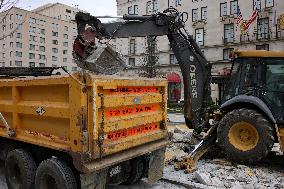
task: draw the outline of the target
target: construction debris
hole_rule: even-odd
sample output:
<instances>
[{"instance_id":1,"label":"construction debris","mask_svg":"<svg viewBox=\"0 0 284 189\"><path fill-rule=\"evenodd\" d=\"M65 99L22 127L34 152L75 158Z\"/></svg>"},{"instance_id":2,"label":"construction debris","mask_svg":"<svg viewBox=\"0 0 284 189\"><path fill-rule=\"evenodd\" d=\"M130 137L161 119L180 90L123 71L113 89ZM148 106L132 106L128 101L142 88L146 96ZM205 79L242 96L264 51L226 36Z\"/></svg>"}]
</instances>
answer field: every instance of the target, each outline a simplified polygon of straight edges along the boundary
<instances>
[{"instance_id":1,"label":"construction debris","mask_svg":"<svg viewBox=\"0 0 284 189\"><path fill-rule=\"evenodd\" d=\"M213 155L205 155L204 158L197 162L197 171L185 175L183 171L174 171L174 163L178 161L183 157L186 156L196 143L197 139L192 134L192 130L181 130L181 125L176 126L170 126L173 136L171 145L168 146L166 154L166 166L164 170L164 176L163 181L166 182L177 181L176 185L180 185L183 188L222 188L243 189L266 188L284 188L284 175L283 158L282 156L274 155L270 157L258 164L253 166L243 165L237 164L222 156L218 156L218 158L208 159L208 157L213 158Z\"/></svg>"}]
</instances>

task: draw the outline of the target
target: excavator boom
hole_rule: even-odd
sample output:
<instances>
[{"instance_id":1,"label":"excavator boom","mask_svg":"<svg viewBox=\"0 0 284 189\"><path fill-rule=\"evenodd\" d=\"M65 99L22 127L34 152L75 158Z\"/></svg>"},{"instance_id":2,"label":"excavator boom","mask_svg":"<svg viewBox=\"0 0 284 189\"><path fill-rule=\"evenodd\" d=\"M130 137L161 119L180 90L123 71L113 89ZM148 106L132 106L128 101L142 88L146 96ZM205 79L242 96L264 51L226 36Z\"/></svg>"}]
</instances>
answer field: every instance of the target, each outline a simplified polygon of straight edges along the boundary
<instances>
[{"instance_id":1,"label":"excavator boom","mask_svg":"<svg viewBox=\"0 0 284 189\"><path fill-rule=\"evenodd\" d=\"M184 22L181 16L182 14L173 9L167 9L164 12L149 16L141 16L125 15L122 22L118 22L105 24L101 23L99 19L86 13L79 13L76 15L76 19L78 27L78 36L74 44L75 57L79 65L82 65L82 61L86 66L86 61L99 47L94 44L96 44L95 40L109 39L114 38L127 38L130 36L134 37L157 36L162 36L166 35L169 39L170 45L178 61L184 81L184 97L185 101L184 114L187 126L199 133L203 131L205 127L209 127L208 111L207 107L211 101L210 87L211 73L211 68L200 49L193 38L184 31ZM91 64L96 62L87 62Z\"/></svg>"}]
</instances>

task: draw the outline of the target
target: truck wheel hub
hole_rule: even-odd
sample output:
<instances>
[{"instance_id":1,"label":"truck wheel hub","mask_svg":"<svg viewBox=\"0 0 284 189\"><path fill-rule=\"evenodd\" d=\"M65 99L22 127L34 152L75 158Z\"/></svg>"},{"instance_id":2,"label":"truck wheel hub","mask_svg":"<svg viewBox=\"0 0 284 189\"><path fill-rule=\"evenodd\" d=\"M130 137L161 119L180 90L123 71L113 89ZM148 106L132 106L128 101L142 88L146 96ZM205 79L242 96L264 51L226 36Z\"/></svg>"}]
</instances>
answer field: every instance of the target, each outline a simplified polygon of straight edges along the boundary
<instances>
[{"instance_id":1,"label":"truck wheel hub","mask_svg":"<svg viewBox=\"0 0 284 189\"><path fill-rule=\"evenodd\" d=\"M252 149L255 148L259 140L259 135L256 129L252 124L245 122L237 122L230 128L229 133L229 140L232 145L237 149L241 150L242 151L247 151Z\"/></svg>"}]
</instances>

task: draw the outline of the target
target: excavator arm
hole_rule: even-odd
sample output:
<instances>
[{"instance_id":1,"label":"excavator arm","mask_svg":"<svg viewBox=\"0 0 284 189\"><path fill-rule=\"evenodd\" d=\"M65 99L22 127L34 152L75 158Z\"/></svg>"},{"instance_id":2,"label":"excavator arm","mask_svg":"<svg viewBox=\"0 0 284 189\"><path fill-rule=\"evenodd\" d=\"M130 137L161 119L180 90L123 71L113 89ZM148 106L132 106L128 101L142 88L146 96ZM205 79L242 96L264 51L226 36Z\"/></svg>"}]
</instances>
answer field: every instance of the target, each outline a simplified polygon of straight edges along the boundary
<instances>
[{"instance_id":1,"label":"excavator arm","mask_svg":"<svg viewBox=\"0 0 284 189\"><path fill-rule=\"evenodd\" d=\"M205 127L209 128L208 111L207 107L211 101L210 87L211 71L211 67L193 38L184 31L184 23L180 16L181 14L174 9L168 9L164 12L149 16L140 16L126 15L121 18L125 21L105 24L100 22L100 20L95 17L85 13L78 13L76 16L78 31L78 36L75 41L74 46L74 53L77 61L84 62L98 48L95 44L96 39L101 40L105 39L134 37L157 36L162 36L166 35L169 39L170 45L178 61L184 81L184 98L185 102L184 113L187 126L199 133L203 131Z\"/></svg>"},{"instance_id":2,"label":"excavator arm","mask_svg":"<svg viewBox=\"0 0 284 189\"><path fill-rule=\"evenodd\" d=\"M91 64L95 63L86 61L99 47L95 45L97 40L117 38L139 37L152 36L162 36L166 35L170 43L170 47L174 53L179 65L183 77L184 87L184 115L186 124L189 128L193 128L195 132L199 133L203 131L208 130L206 137L197 145L195 149L178 167L191 170L195 163L216 140L216 127L210 126L209 121L210 113L208 107L212 101L211 96L210 84L211 78L211 67L192 36L188 35L184 28L185 21L182 19L188 15L185 13L180 13L175 9L167 9L164 12L149 16L140 16L126 15L120 18L124 21L119 22L104 24L100 22L98 18L85 13L77 13L76 18L78 29L78 36L75 41L74 46L74 55L79 65L83 63L87 64Z\"/></svg>"}]
</instances>

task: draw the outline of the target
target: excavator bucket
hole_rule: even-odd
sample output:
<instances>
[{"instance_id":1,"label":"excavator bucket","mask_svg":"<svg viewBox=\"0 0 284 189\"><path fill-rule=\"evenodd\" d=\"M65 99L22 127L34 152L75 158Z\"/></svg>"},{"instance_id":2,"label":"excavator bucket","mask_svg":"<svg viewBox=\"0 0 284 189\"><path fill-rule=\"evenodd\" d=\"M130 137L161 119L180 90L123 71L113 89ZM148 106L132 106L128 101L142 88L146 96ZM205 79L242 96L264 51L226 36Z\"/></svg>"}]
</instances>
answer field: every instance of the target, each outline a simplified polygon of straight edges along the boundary
<instances>
[{"instance_id":1,"label":"excavator bucket","mask_svg":"<svg viewBox=\"0 0 284 189\"><path fill-rule=\"evenodd\" d=\"M90 71L94 73L98 73L107 75L111 75L123 70L127 67L125 63L122 59L117 52L115 52L112 48L108 46L104 47L102 46L98 46L97 48L92 51L90 56L88 56L88 58L84 60L77 61L77 65L82 69Z\"/></svg>"},{"instance_id":2,"label":"excavator bucket","mask_svg":"<svg viewBox=\"0 0 284 189\"><path fill-rule=\"evenodd\" d=\"M217 124L213 126L212 126L200 142L196 145L194 149L188 156L185 157L184 156L182 161L176 163L175 165L175 169L178 170L184 170L185 173L189 173L193 172L196 168L196 164L199 159L214 145L217 138Z\"/></svg>"}]
</instances>

